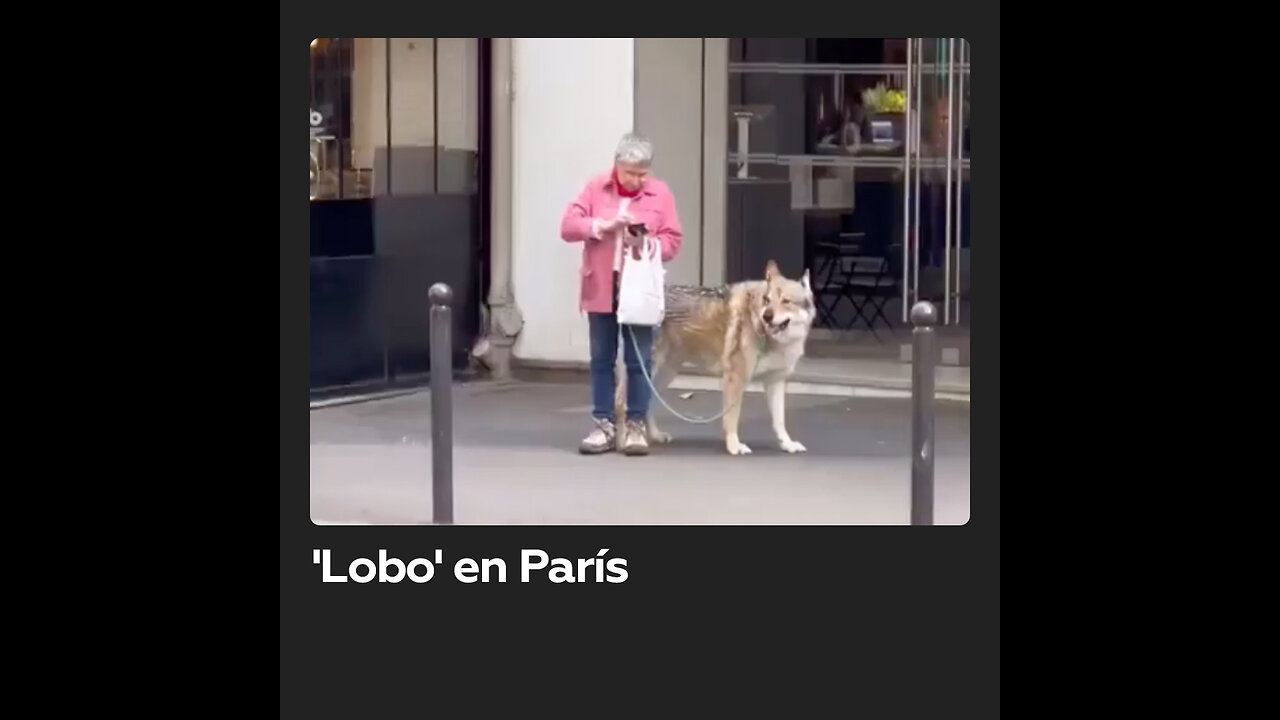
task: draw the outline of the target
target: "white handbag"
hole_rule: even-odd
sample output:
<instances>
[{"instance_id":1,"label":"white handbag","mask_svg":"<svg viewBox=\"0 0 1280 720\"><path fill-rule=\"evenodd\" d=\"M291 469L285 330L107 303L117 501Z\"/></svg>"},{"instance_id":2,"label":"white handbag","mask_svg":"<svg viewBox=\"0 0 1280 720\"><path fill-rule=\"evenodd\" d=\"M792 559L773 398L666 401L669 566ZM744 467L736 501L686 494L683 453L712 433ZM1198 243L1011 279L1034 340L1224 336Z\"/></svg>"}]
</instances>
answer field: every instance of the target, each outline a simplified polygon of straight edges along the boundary
<instances>
[{"instance_id":1,"label":"white handbag","mask_svg":"<svg viewBox=\"0 0 1280 720\"><path fill-rule=\"evenodd\" d=\"M618 306L616 316L619 324L646 326L657 326L661 324L665 311L665 270L663 266L658 241L651 237L645 237L638 260L630 248L623 249L624 257L620 278Z\"/></svg>"}]
</instances>

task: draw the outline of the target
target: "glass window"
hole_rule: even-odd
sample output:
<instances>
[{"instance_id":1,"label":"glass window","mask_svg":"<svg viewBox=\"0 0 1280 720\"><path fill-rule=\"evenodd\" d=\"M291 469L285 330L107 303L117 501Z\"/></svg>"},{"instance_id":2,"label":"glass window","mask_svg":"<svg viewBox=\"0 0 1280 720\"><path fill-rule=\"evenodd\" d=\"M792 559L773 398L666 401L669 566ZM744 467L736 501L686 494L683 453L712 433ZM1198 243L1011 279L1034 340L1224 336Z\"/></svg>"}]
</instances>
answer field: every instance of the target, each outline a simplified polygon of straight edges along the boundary
<instances>
[{"instance_id":1,"label":"glass window","mask_svg":"<svg viewBox=\"0 0 1280 720\"><path fill-rule=\"evenodd\" d=\"M398 196L477 193L479 137L479 38L317 38L311 43L310 200L323 201Z\"/></svg>"},{"instance_id":2,"label":"glass window","mask_svg":"<svg viewBox=\"0 0 1280 720\"><path fill-rule=\"evenodd\" d=\"M311 199L315 201L368 196L369 178L363 177L359 165L353 163L353 103L361 99L354 96L353 71L356 65L357 38L317 38L312 41L310 51L310 143Z\"/></svg>"}]
</instances>

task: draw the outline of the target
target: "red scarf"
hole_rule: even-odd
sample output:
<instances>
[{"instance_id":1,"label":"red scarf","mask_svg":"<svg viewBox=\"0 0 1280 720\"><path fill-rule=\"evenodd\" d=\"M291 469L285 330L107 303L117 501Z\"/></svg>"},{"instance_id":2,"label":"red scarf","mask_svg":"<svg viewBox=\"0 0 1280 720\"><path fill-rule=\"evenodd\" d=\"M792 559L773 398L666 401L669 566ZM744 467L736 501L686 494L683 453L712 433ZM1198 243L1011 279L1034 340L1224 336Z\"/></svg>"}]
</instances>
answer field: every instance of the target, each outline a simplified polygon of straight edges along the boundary
<instances>
[{"instance_id":1,"label":"red scarf","mask_svg":"<svg viewBox=\"0 0 1280 720\"><path fill-rule=\"evenodd\" d=\"M625 188L618 177L616 166L612 169L612 180L619 195L623 197L633 198L639 195L640 189L632 191Z\"/></svg>"}]
</instances>

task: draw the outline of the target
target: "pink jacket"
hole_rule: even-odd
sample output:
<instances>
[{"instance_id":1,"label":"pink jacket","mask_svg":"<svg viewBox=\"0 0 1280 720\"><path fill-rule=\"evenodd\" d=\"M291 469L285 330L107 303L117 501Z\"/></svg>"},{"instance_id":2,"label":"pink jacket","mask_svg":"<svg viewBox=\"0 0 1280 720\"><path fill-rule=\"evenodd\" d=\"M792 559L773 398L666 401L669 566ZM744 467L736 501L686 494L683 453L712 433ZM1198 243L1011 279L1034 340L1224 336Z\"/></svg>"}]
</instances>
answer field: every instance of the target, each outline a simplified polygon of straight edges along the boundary
<instances>
[{"instance_id":1,"label":"pink jacket","mask_svg":"<svg viewBox=\"0 0 1280 720\"><path fill-rule=\"evenodd\" d=\"M578 196L566 209L561 222L560 235L566 242L584 242L582 265L580 271L580 311L598 313L612 313L613 267L616 237L611 233L599 238L593 235L593 220L610 220L616 216L621 198L617 192L610 172L590 180ZM645 182L639 195L631 199L626 212L638 223L645 223L651 236L660 240L662 262L667 263L676 256L682 244L682 232L673 197L667 185L660 180L650 177Z\"/></svg>"}]
</instances>

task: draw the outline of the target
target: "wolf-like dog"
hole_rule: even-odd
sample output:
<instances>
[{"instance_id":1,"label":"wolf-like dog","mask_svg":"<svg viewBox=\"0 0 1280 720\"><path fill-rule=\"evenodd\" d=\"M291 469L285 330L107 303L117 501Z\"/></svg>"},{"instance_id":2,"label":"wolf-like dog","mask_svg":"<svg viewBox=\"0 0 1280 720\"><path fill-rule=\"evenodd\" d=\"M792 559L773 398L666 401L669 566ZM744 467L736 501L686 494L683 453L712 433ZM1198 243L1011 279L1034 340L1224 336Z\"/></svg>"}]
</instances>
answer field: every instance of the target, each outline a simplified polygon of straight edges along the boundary
<instances>
[{"instance_id":1,"label":"wolf-like dog","mask_svg":"<svg viewBox=\"0 0 1280 720\"><path fill-rule=\"evenodd\" d=\"M731 455L748 455L752 450L739 439L739 421L747 383L758 376L764 385L775 436L782 450L788 453L806 452L805 446L791 438L785 425L786 383L805 351L807 339L815 316L815 303L807 269L799 281L783 276L774 260L768 261L763 280L748 280L717 288L678 285L665 287L665 318L656 333L652 360L645 365L658 393L664 392L687 361L705 372L719 374L722 379L722 427L725 449ZM615 374L615 411L619 424L625 419L626 375L620 352ZM645 421L650 444L670 443L671 435L658 428L652 408Z\"/></svg>"}]
</instances>

